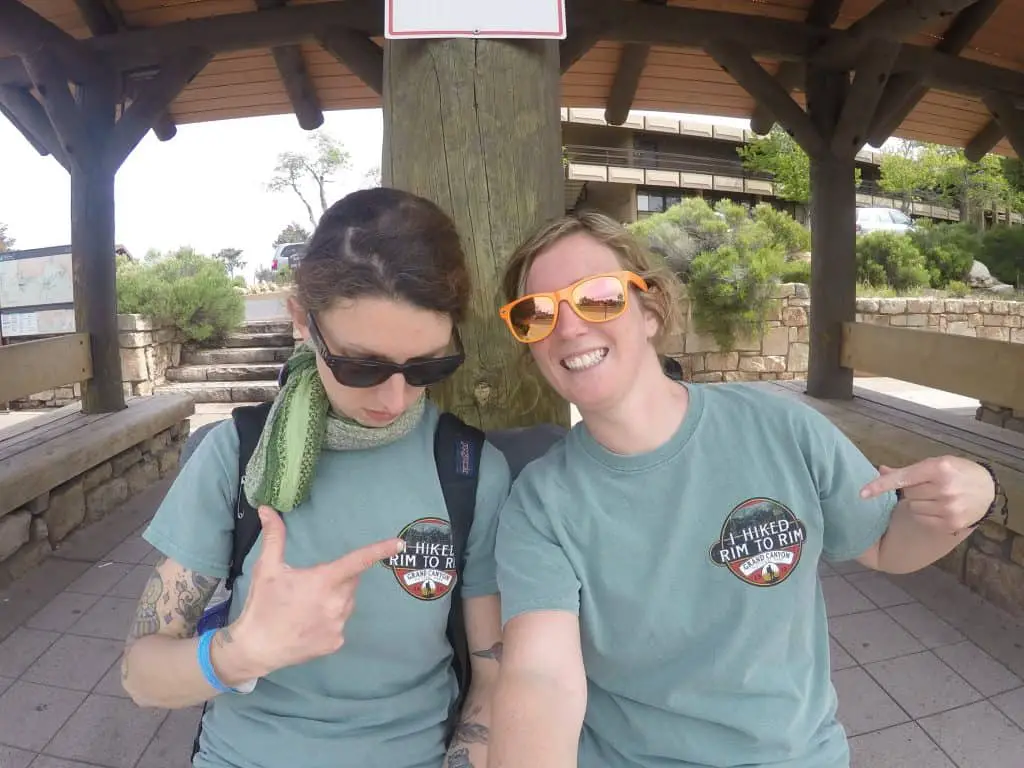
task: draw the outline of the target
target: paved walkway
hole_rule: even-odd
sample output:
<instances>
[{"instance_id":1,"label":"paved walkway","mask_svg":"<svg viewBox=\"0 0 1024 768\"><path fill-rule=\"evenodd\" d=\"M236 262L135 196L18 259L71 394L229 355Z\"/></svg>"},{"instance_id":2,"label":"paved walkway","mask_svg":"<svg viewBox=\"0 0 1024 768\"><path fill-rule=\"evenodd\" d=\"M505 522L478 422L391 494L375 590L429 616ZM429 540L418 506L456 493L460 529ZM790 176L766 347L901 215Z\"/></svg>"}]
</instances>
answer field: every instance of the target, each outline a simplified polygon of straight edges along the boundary
<instances>
[{"instance_id":1,"label":"paved walkway","mask_svg":"<svg viewBox=\"0 0 1024 768\"><path fill-rule=\"evenodd\" d=\"M932 568L908 576L887 577L850 564L821 568L821 580L830 616L833 678L840 700L839 716L851 737L853 768L1024 768L1024 624L980 599L947 574ZM119 681L119 658L130 617L157 554L139 536L167 487L166 480L103 521L73 535L43 565L0 594L0 768L187 768L199 708L172 712L139 709L125 696ZM212 409L196 416L194 426L226 416Z\"/></svg>"}]
</instances>

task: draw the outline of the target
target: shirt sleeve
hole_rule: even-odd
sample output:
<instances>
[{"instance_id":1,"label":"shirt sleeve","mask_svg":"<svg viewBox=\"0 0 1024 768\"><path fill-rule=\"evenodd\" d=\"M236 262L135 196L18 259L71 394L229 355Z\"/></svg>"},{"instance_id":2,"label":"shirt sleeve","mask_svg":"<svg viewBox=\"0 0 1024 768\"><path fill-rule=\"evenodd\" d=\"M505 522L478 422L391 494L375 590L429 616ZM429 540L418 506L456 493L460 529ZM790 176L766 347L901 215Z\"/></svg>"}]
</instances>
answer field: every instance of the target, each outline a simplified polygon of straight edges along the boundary
<instances>
[{"instance_id":1,"label":"shirt sleeve","mask_svg":"<svg viewBox=\"0 0 1024 768\"><path fill-rule=\"evenodd\" d=\"M142 537L163 554L188 569L212 578L225 579L228 574L231 553L235 502L238 483L238 440L233 421L229 417L207 433L181 470Z\"/></svg>"},{"instance_id":2,"label":"shirt sleeve","mask_svg":"<svg viewBox=\"0 0 1024 768\"><path fill-rule=\"evenodd\" d=\"M564 611L579 615L581 584L574 568L556 533L556 526L552 518L559 508L557 486L554 493L543 493L538 470L544 468L535 465L526 469L513 485L509 498L502 510L498 530L496 553L498 581L501 597L503 625L519 614L532 611L553 610Z\"/></svg>"},{"instance_id":3,"label":"shirt sleeve","mask_svg":"<svg viewBox=\"0 0 1024 768\"><path fill-rule=\"evenodd\" d=\"M819 449L814 451L812 456L823 516L823 557L834 562L856 559L879 540L887 529L897 500L895 492L887 492L870 499L861 499L860 494L862 487L879 476L877 469L841 430L824 416L811 408L813 425L820 434Z\"/></svg>"},{"instance_id":4,"label":"shirt sleeve","mask_svg":"<svg viewBox=\"0 0 1024 768\"><path fill-rule=\"evenodd\" d=\"M466 558L463 575L462 597L466 598L498 594L495 558L495 544L500 510L508 495L510 484L510 470L504 455L490 443L484 442L473 522L468 536Z\"/></svg>"}]
</instances>

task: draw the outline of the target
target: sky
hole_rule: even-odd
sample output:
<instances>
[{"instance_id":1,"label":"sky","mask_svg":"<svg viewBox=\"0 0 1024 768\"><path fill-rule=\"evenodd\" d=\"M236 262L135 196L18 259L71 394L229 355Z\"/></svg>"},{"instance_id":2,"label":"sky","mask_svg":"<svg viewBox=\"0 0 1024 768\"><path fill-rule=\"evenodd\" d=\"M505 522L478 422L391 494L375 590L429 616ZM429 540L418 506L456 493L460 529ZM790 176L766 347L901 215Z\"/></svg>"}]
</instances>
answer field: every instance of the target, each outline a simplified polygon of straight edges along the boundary
<instances>
[{"instance_id":1,"label":"sky","mask_svg":"<svg viewBox=\"0 0 1024 768\"><path fill-rule=\"evenodd\" d=\"M255 269L270 266L273 240L293 220L311 230L308 214L294 193L272 193L267 189L279 152L306 150L311 134L300 128L293 114L178 126L177 136L162 143L149 131L119 171L115 187L116 241L138 258L151 249L165 251L188 245L210 255L224 248L242 249L246 275L251 278ZM52 157L39 155L10 122L0 116L0 223L6 224L17 249L67 245L70 241L70 175ZM365 184L365 174L381 162L382 110L377 109L326 112L323 129L342 142L351 157L351 170L340 175L329 189L328 204ZM747 126L745 120L684 115L683 118Z\"/></svg>"}]
</instances>

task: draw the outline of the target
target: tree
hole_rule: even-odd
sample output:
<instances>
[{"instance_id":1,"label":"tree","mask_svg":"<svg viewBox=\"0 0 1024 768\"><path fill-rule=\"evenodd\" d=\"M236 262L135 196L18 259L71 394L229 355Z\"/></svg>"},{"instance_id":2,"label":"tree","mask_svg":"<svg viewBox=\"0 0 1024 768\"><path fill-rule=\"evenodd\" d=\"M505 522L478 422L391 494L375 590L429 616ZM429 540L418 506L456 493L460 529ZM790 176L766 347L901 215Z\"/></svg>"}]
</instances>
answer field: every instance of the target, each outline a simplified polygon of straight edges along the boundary
<instances>
[{"instance_id":1,"label":"tree","mask_svg":"<svg viewBox=\"0 0 1024 768\"><path fill-rule=\"evenodd\" d=\"M308 153L289 152L279 153L274 175L267 188L272 192L293 191L305 206L312 226L316 227L318 219L327 209L327 188L338 172L350 168L350 156L341 143L323 131L317 131L309 138L314 148ZM319 214L316 213L311 198L319 205ZM315 196L310 190L311 184L315 189Z\"/></svg>"},{"instance_id":2,"label":"tree","mask_svg":"<svg viewBox=\"0 0 1024 768\"><path fill-rule=\"evenodd\" d=\"M292 243L302 243L307 241L310 237L310 232L295 222L292 222L281 231L272 245L275 247L281 245Z\"/></svg>"},{"instance_id":3,"label":"tree","mask_svg":"<svg viewBox=\"0 0 1024 768\"><path fill-rule=\"evenodd\" d=\"M8 227L6 224L0 223L0 252L4 252L13 249L16 240L8 235Z\"/></svg>"},{"instance_id":4,"label":"tree","mask_svg":"<svg viewBox=\"0 0 1024 768\"><path fill-rule=\"evenodd\" d=\"M382 176L380 167L379 165L371 168L364 173L364 186L371 187L380 187L382 183Z\"/></svg>"},{"instance_id":5,"label":"tree","mask_svg":"<svg viewBox=\"0 0 1024 768\"><path fill-rule=\"evenodd\" d=\"M776 187L776 195L788 201L806 204L810 201L810 166L808 156L793 138L776 124L768 135L759 138L737 150L743 161L744 166L748 171L771 174Z\"/></svg>"},{"instance_id":6,"label":"tree","mask_svg":"<svg viewBox=\"0 0 1024 768\"><path fill-rule=\"evenodd\" d=\"M223 262L227 270L229 275L233 276L236 270L244 268L246 263L242 258L243 253L240 249L232 248L227 248L220 251L214 256Z\"/></svg>"}]
</instances>

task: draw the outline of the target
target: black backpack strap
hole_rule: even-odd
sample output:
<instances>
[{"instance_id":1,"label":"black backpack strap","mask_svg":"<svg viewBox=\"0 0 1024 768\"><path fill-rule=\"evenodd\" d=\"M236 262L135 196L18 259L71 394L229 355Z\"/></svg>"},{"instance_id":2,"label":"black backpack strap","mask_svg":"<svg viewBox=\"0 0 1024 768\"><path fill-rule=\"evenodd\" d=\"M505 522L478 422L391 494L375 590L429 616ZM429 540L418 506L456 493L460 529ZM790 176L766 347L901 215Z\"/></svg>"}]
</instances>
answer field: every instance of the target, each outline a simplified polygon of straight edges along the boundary
<instances>
[{"instance_id":1,"label":"black backpack strap","mask_svg":"<svg viewBox=\"0 0 1024 768\"><path fill-rule=\"evenodd\" d=\"M459 695L449 718L449 738L462 707L471 679L470 657L461 594L462 578L468 539L474 516L480 465L484 441L484 433L478 429L466 424L453 414L441 413L437 427L434 446L437 470L450 521L458 575L450 596L450 609L446 633L454 654L453 662L459 686Z\"/></svg>"},{"instance_id":2,"label":"black backpack strap","mask_svg":"<svg viewBox=\"0 0 1024 768\"><path fill-rule=\"evenodd\" d=\"M239 440L238 484L236 503L236 517L233 532L232 553L228 577L225 585L228 590L232 589L235 581L240 574L245 558L255 543L261 529L261 525L256 509L249 504L244 492L243 481L247 465L257 446L272 404L268 402L253 406L243 406L233 409L232 414Z\"/></svg>"}]
</instances>

